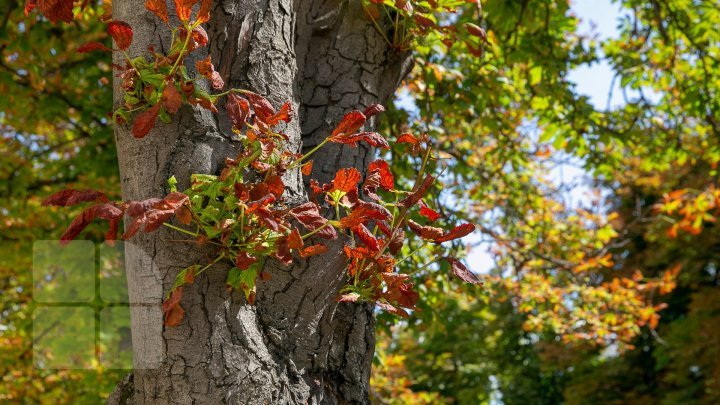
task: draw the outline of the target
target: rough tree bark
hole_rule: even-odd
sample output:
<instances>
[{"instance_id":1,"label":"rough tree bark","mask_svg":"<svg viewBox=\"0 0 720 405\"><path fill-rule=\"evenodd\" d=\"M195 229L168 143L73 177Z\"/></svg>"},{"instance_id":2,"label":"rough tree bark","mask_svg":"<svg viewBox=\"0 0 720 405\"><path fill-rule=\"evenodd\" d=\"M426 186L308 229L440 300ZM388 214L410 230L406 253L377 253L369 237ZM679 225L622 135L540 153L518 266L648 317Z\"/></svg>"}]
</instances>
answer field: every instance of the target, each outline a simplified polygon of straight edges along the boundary
<instances>
[{"instance_id":1,"label":"rough tree bark","mask_svg":"<svg viewBox=\"0 0 720 405\"><path fill-rule=\"evenodd\" d=\"M225 286L226 268L213 268L186 288L182 304L187 313L180 327L163 328L161 302L181 268L207 260L208 253L190 244L171 242L175 235L161 229L158 233L138 235L126 243L126 265L130 290L135 371L120 383L108 401L113 404L266 403L369 403L369 376L374 347L374 322L372 310L368 305L336 304L335 298L344 283L346 262L341 252L342 240L334 241L328 254L308 260L297 260L289 269L275 263L266 264L273 280L258 285L256 304L250 307L240 292L229 293ZM410 68L410 57L390 48L371 22L365 18L359 0L216 0L208 30L214 64L229 86L248 89L266 96L276 105L291 99L299 114L284 130L291 140L287 148L296 151L317 145L348 110L386 102ZM190 173L219 173L225 157L237 155L238 149L223 113L216 114L186 107L167 125L159 124L145 139L134 139L127 128L117 126L116 137L124 199L140 200L165 194L167 177L175 174L182 187L187 186ZM113 18L129 22L136 32L131 54L142 54L150 44L166 49L170 45L166 26L144 9L144 0L113 1ZM327 183L338 168L354 166L363 171L373 152L366 148L331 146L315 156L312 177ZM297 172L286 175L287 199L300 203L306 198L301 176ZM115 99L118 104L123 96L116 81ZM366 131L375 128L374 118L366 126Z\"/></svg>"}]
</instances>

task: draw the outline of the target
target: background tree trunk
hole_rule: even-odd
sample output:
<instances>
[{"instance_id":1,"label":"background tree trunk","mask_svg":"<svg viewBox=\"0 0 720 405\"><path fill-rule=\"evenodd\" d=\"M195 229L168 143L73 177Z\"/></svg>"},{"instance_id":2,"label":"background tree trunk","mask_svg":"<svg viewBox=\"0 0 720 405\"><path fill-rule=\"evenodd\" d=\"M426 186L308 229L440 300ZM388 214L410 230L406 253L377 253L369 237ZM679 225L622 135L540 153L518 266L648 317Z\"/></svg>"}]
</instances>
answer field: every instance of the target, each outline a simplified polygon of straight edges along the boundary
<instances>
[{"instance_id":1,"label":"background tree trunk","mask_svg":"<svg viewBox=\"0 0 720 405\"><path fill-rule=\"evenodd\" d=\"M228 292L224 284L228 268L214 267L186 288L182 304L187 313L180 327L163 328L161 302L179 270L194 263L207 262L210 253L191 244L172 242L178 236L162 229L156 233L138 235L126 243L126 265L130 290L135 372L118 385L109 403L156 404L215 403L369 403L368 383L374 347L374 319L370 305L338 304L334 301L345 280L345 258L341 250L343 240L331 241L329 253L306 260L299 259L289 268L269 260L266 268L273 280L259 284L255 306L247 305L241 292ZM375 103L386 103L410 68L410 56L391 49L369 20L365 18L359 1L322 0L216 0L208 31L213 62L229 86L248 89L264 95L277 106L291 99L299 114L284 130L290 138L289 150L309 149L323 139L346 112ZM190 173L219 173L225 158L239 153L224 112L214 115L204 110L184 107L170 125L159 124L145 139L134 139L127 127L117 126L116 137L124 200L136 200L165 195L167 178L175 174L182 189L188 185ZM113 1L113 18L131 23L136 33L131 55L140 55L152 44L163 49L169 49L169 32L162 22L144 9L144 0ZM312 176L322 183L331 180L337 168L354 166L363 171L373 152L365 147L330 146L315 156ZM306 199L301 175L296 171L285 176L287 199L298 204ZM122 90L115 81L115 104L122 103ZM376 126L373 118L364 129L371 130Z\"/></svg>"}]
</instances>

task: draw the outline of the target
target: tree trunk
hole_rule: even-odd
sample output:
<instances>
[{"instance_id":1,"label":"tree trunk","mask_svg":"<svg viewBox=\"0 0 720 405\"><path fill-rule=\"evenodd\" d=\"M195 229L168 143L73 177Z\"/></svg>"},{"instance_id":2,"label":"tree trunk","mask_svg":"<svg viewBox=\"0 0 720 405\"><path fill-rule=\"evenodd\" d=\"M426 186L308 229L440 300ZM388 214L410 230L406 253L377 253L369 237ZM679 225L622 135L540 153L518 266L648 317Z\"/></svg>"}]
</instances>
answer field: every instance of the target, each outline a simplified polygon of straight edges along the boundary
<instances>
[{"instance_id":1,"label":"tree trunk","mask_svg":"<svg viewBox=\"0 0 720 405\"><path fill-rule=\"evenodd\" d=\"M228 292L224 283L228 268L213 267L185 289L182 305L187 312L181 326L164 328L160 304L180 269L192 264L206 262L211 253L189 244L170 241L178 236L162 229L155 233L138 235L126 243L126 266L130 292L135 372L120 383L109 399L109 404L261 403L369 403L369 376L374 347L374 320L371 306L364 304L337 304L335 298L346 280L342 240L331 241L329 253L306 260L300 258L289 268L268 260L266 267L273 280L259 283L255 305L247 305L241 292ZM375 103L385 103L410 68L410 57L390 48L371 22L365 18L358 0L216 0L208 30L212 59L228 86L249 89L265 96L276 105L291 99L299 114L284 130L290 138L289 150L309 149L325 137L346 112ZM170 125L159 124L145 139L134 139L126 126L117 126L116 137L124 200L136 200L165 195L167 177L176 175L181 189L188 185L190 173L219 173L225 158L239 153L224 112L214 115L204 110L184 107ZM140 55L152 44L166 50L169 46L169 32L162 22L144 9L144 0L113 1L113 18L129 22L136 32L131 54ZM363 171L373 152L365 147L330 146L315 156L312 177L323 183L330 180L338 168L354 166ZM286 174L286 199L298 204L306 199L301 175L297 171ZM123 92L115 81L115 104L121 103ZM376 120L371 119L365 130L373 130Z\"/></svg>"}]
</instances>

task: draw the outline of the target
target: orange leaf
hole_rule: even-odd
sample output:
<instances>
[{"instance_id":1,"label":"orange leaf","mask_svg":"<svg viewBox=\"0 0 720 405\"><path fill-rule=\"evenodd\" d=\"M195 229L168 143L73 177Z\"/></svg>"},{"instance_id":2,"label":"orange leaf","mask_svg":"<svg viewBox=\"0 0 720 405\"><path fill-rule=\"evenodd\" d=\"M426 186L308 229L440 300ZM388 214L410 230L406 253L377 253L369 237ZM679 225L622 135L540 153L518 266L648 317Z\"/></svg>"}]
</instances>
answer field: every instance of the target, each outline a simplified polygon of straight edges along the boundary
<instances>
[{"instance_id":1,"label":"orange leaf","mask_svg":"<svg viewBox=\"0 0 720 405\"><path fill-rule=\"evenodd\" d=\"M174 82L170 81L171 82L167 82L166 86L162 94L162 103L164 110L171 114L175 114L179 109L182 103L182 97L180 93L175 86Z\"/></svg>"},{"instance_id":2,"label":"orange leaf","mask_svg":"<svg viewBox=\"0 0 720 405\"><path fill-rule=\"evenodd\" d=\"M197 21L200 23L204 23L210 20L210 10L212 6L212 0L202 0L198 13L197 17Z\"/></svg>"},{"instance_id":3,"label":"orange leaf","mask_svg":"<svg viewBox=\"0 0 720 405\"><path fill-rule=\"evenodd\" d=\"M177 14L179 19L183 22L189 22L192 11L192 7L196 4L198 0L174 0L175 5Z\"/></svg>"},{"instance_id":4,"label":"orange leaf","mask_svg":"<svg viewBox=\"0 0 720 405\"><path fill-rule=\"evenodd\" d=\"M166 4L166 0L146 0L145 6L147 10L151 11L155 14L166 23L168 23L169 19L167 6Z\"/></svg>"},{"instance_id":5,"label":"orange leaf","mask_svg":"<svg viewBox=\"0 0 720 405\"><path fill-rule=\"evenodd\" d=\"M361 178L361 175L357 169L353 168L345 168L341 169L337 172L333 181L333 190L337 190L347 192L358 189L356 188Z\"/></svg>"},{"instance_id":6,"label":"orange leaf","mask_svg":"<svg viewBox=\"0 0 720 405\"><path fill-rule=\"evenodd\" d=\"M133 31L129 24L125 22L121 21L112 21L108 23L107 31L114 40L120 50L127 50L130 46L132 42L133 36Z\"/></svg>"},{"instance_id":7,"label":"orange leaf","mask_svg":"<svg viewBox=\"0 0 720 405\"><path fill-rule=\"evenodd\" d=\"M132 133L134 137L138 138L142 138L146 136L154 126L157 117L159 112L160 104L158 103L148 110L138 115L135 119L132 129Z\"/></svg>"}]
</instances>

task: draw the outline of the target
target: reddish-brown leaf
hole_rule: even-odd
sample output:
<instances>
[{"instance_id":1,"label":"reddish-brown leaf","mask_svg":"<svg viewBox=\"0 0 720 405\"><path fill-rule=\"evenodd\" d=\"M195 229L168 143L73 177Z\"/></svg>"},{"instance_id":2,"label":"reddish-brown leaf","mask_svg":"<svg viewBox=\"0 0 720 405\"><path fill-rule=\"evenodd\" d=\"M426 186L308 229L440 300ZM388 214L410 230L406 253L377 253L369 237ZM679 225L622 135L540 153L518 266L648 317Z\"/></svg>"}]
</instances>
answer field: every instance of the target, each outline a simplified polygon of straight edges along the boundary
<instances>
[{"instance_id":1,"label":"reddish-brown leaf","mask_svg":"<svg viewBox=\"0 0 720 405\"><path fill-rule=\"evenodd\" d=\"M389 145L385 139L377 132L359 132L361 133L342 134L328 138L332 142L346 144L356 148L357 143L364 141L372 146L388 149Z\"/></svg>"},{"instance_id":2,"label":"reddish-brown leaf","mask_svg":"<svg viewBox=\"0 0 720 405\"><path fill-rule=\"evenodd\" d=\"M111 51L113 50L109 48L103 44L98 42L88 42L78 47L77 52L80 53L85 53L95 51Z\"/></svg>"},{"instance_id":3,"label":"reddish-brown leaf","mask_svg":"<svg viewBox=\"0 0 720 405\"><path fill-rule=\"evenodd\" d=\"M269 127L273 127L281 122L285 122L287 123L291 121L294 115L292 103L289 101L282 105L280 111L273 115L267 119L266 123Z\"/></svg>"},{"instance_id":4,"label":"reddish-brown leaf","mask_svg":"<svg viewBox=\"0 0 720 405\"><path fill-rule=\"evenodd\" d=\"M452 272L458 277L464 281L469 283L476 284L482 284L482 281L479 280L477 276L468 270L458 259L451 257L444 257L443 259L447 261L451 266Z\"/></svg>"},{"instance_id":5,"label":"reddish-brown leaf","mask_svg":"<svg viewBox=\"0 0 720 405\"><path fill-rule=\"evenodd\" d=\"M108 220L109 224L109 228L105 235L105 241L112 246L114 245L113 242L117 240L117 236L121 219L120 217Z\"/></svg>"},{"instance_id":6,"label":"reddish-brown leaf","mask_svg":"<svg viewBox=\"0 0 720 405\"><path fill-rule=\"evenodd\" d=\"M146 0L145 6L147 10L151 11L166 23L168 23L169 19L167 6L166 4L166 0Z\"/></svg>"},{"instance_id":7,"label":"reddish-brown leaf","mask_svg":"<svg viewBox=\"0 0 720 405\"><path fill-rule=\"evenodd\" d=\"M344 135L348 135L356 133L364 124L366 120L366 116L362 112L354 110L347 113L333 131L330 137L332 139Z\"/></svg>"},{"instance_id":8,"label":"reddish-brown leaf","mask_svg":"<svg viewBox=\"0 0 720 405\"><path fill-rule=\"evenodd\" d=\"M311 201L289 210L290 215L306 227L310 231L314 231L324 226L322 230L318 231L317 235L327 239L333 239L337 238L337 234L333 226L329 225L326 227L327 219L321 216L317 205Z\"/></svg>"},{"instance_id":9,"label":"reddish-brown leaf","mask_svg":"<svg viewBox=\"0 0 720 405\"><path fill-rule=\"evenodd\" d=\"M352 229L358 237L362 243L370 249L374 251L380 251L380 245L378 241L372 234L364 224L360 224Z\"/></svg>"},{"instance_id":10,"label":"reddish-brown leaf","mask_svg":"<svg viewBox=\"0 0 720 405\"><path fill-rule=\"evenodd\" d=\"M217 90L224 88L224 82L219 73L214 70L214 67L211 61L211 56L209 55L204 59L196 61L196 68L198 73L210 80L213 88Z\"/></svg>"},{"instance_id":11,"label":"reddish-brown leaf","mask_svg":"<svg viewBox=\"0 0 720 405\"><path fill-rule=\"evenodd\" d=\"M369 118L385 111L385 107L379 104L372 104L366 108L363 113L367 119L368 118Z\"/></svg>"},{"instance_id":12,"label":"reddish-brown leaf","mask_svg":"<svg viewBox=\"0 0 720 405\"><path fill-rule=\"evenodd\" d=\"M234 130L240 132L246 121L250 110L250 105L249 101L232 93L228 97L226 105L226 109Z\"/></svg>"},{"instance_id":13,"label":"reddish-brown leaf","mask_svg":"<svg viewBox=\"0 0 720 405\"><path fill-rule=\"evenodd\" d=\"M378 173L380 177L379 178L379 185L384 189L388 191L394 189L394 177L391 171L387 162L383 160L377 160L370 163L368 167L368 173Z\"/></svg>"},{"instance_id":14,"label":"reddish-brown leaf","mask_svg":"<svg viewBox=\"0 0 720 405\"><path fill-rule=\"evenodd\" d=\"M242 93L247 97L251 104L256 115L259 120L265 123L273 116L276 114L275 110L271 103L266 99L260 95L250 92Z\"/></svg>"},{"instance_id":15,"label":"reddish-brown leaf","mask_svg":"<svg viewBox=\"0 0 720 405\"><path fill-rule=\"evenodd\" d=\"M301 170L302 174L307 176L311 174L313 165L313 160L309 161L303 165L302 164Z\"/></svg>"},{"instance_id":16,"label":"reddish-brown leaf","mask_svg":"<svg viewBox=\"0 0 720 405\"><path fill-rule=\"evenodd\" d=\"M192 214L190 210L187 206L181 206L176 212L176 216L178 220L181 224L188 225L192 220Z\"/></svg>"},{"instance_id":17,"label":"reddish-brown leaf","mask_svg":"<svg viewBox=\"0 0 720 405\"><path fill-rule=\"evenodd\" d=\"M443 237L444 233L444 230L440 228L428 226L423 226L419 224L412 220L408 220L407 223L411 230L412 230L423 239L437 241L437 239Z\"/></svg>"},{"instance_id":18,"label":"reddish-brown leaf","mask_svg":"<svg viewBox=\"0 0 720 405\"><path fill-rule=\"evenodd\" d=\"M197 21L200 23L204 23L210 20L210 11L212 7L212 0L201 0L201 4L198 13L197 17Z\"/></svg>"},{"instance_id":19,"label":"reddish-brown leaf","mask_svg":"<svg viewBox=\"0 0 720 405\"><path fill-rule=\"evenodd\" d=\"M299 250L303 248L304 247L304 243L300 234L298 230L294 228L293 228L290 234L289 234L287 238L288 242L288 247L291 249Z\"/></svg>"},{"instance_id":20,"label":"reddish-brown leaf","mask_svg":"<svg viewBox=\"0 0 720 405\"><path fill-rule=\"evenodd\" d=\"M327 252L328 248L324 245L320 244L316 244L303 248L299 253L302 258L306 258L312 256L322 254L326 252Z\"/></svg>"},{"instance_id":21,"label":"reddish-brown leaf","mask_svg":"<svg viewBox=\"0 0 720 405\"><path fill-rule=\"evenodd\" d=\"M154 126L159 112L160 103L156 104L146 111L143 112L136 117L132 129L132 133L134 137L138 138L142 138L146 136Z\"/></svg>"},{"instance_id":22,"label":"reddish-brown leaf","mask_svg":"<svg viewBox=\"0 0 720 405\"><path fill-rule=\"evenodd\" d=\"M397 254L401 249L404 243L405 238L406 234L403 230L397 230L394 235L389 244L389 249L392 254Z\"/></svg>"},{"instance_id":23,"label":"reddish-brown leaf","mask_svg":"<svg viewBox=\"0 0 720 405\"><path fill-rule=\"evenodd\" d=\"M171 114L175 114L179 109L182 103L182 96L175 85L176 84L172 81L167 82L162 94L162 105L165 111Z\"/></svg>"},{"instance_id":24,"label":"reddish-brown leaf","mask_svg":"<svg viewBox=\"0 0 720 405\"><path fill-rule=\"evenodd\" d=\"M254 257L243 251L239 253L236 257L235 262L236 267L241 270L245 270L251 266L251 265L257 261L257 258Z\"/></svg>"},{"instance_id":25,"label":"reddish-brown leaf","mask_svg":"<svg viewBox=\"0 0 720 405\"><path fill-rule=\"evenodd\" d=\"M129 24L125 22L121 21L110 21L108 24L107 31L111 36L120 50L127 50L130 46L132 42L133 36L133 31Z\"/></svg>"},{"instance_id":26,"label":"reddish-brown leaf","mask_svg":"<svg viewBox=\"0 0 720 405\"><path fill-rule=\"evenodd\" d=\"M379 308L388 312L402 317L407 318L409 315L406 311L401 308L398 308L390 304L381 301L377 301L376 304Z\"/></svg>"},{"instance_id":27,"label":"reddish-brown leaf","mask_svg":"<svg viewBox=\"0 0 720 405\"><path fill-rule=\"evenodd\" d=\"M358 189L356 188L361 178L361 174L357 169L353 168L345 168L338 170L333 181L333 190L337 190L347 192Z\"/></svg>"},{"instance_id":28,"label":"reddish-brown leaf","mask_svg":"<svg viewBox=\"0 0 720 405\"><path fill-rule=\"evenodd\" d=\"M164 301L162 305L162 309L164 314L165 326L171 327L179 325L184 317L184 311L180 304L183 293L183 287L179 287L173 290L169 298Z\"/></svg>"},{"instance_id":29,"label":"reddish-brown leaf","mask_svg":"<svg viewBox=\"0 0 720 405\"><path fill-rule=\"evenodd\" d=\"M348 229L354 228L361 224L365 224L372 220L381 221L385 221L390 219L391 215L389 211L380 205L375 203L360 201L358 202L349 215L341 219L340 222L342 227Z\"/></svg>"},{"instance_id":30,"label":"reddish-brown leaf","mask_svg":"<svg viewBox=\"0 0 720 405\"><path fill-rule=\"evenodd\" d=\"M427 192L432 185L435 179L434 176L428 174L414 192L413 192L407 197L399 202L399 206L400 205L407 208L414 206Z\"/></svg>"},{"instance_id":31,"label":"reddish-brown leaf","mask_svg":"<svg viewBox=\"0 0 720 405\"><path fill-rule=\"evenodd\" d=\"M191 34L193 43L193 49L203 46L207 45L209 40L208 35L204 28L201 26L197 26L199 27L194 28Z\"/></svg>"},{"instance_id":32,"label":"reddish-brown leaf","mask_svg":"<svg viewBox=\"0 0 720 405\"><path fill-rule=\"evenodd\" d=\"M62 21L67 23L71 22L74 16L73 13L73 0L38 0L30 4L26 4L25 11L26 9L26 14L36 6L41 13L53 23L58 21Z\"/></svg>"},{"instance_id":33,"label":"reddish-brown leaf","mask_svg":"<svg viewBox=\"0 0 720 405\"><path fill-rule=\"evenodd\" d=\"M26 0L24 8L24 15L27 16L28 16L31 11L37 6L37 0Z\"/></svg>"},{"instance_id":34,"label":"reddish-brown leaf","mask_svg":"<svg viewBox=\"0 0 720 405\"><path fill-rule=\"evenodd\" d=\"M65 207L75 205L84 202L92 201L97 202L108 202L108 199L104 193L93 190L84 190L66 189L68 190L63 190L52 195L45 199L42 203L43 206L63 206Z\"/></svg>"},{"instance_id":35,"label":"reddish-brown leaf","mask_svg":"<svg viewBox=\"0 0 720 405\"><path fill-rule=\"evenodd\" d=\"M441 214L430 208L421 200L419 202L420 209L419 211L420 215L426 218L431 222L435 221L441 217Z\"/></svg>"},{"instance_id":36,"label":"reddish-brown leaf","mask_svg":"<svg viewBox=\"0 0 720 405\"><path fill-rule=\"evenodd\" d=\"M417 145L420 141L420 139L415 137L415 136L410 133L403 133L398 138L396 142L397 143L408 143L412 145Z\"/></svg>"},{"instance_id":37,"label":"reddish-brown leaf","mask_svg":"<svg viewBox=\"0 0 720 405\"><path fill-rule=\"evenodd\" d=\"M192 11L192 7L196 4L198 0L174 0L176 8L176 12L180 20L184 22L189 22Z\"/></svg>"},{"instance_id":38,"label":"reddish-brown leaf","mask_svg":"<svg viewBox=\"0 0 720 405\"><path fill-rule=\"evenodd\" d=\"M450 231L444 234L442 237L435 239L435 242L440 243L456 239L461 238L471 233L475 230L475 225L468 223L467 223L457 226Z\"/></svg>"},{"instance_id":39,"label":"reddish-brown leaf","mask_svg":"<svg viewBox=\"0 0 720 405\"><path fill-rule=\"evenodd\" d=\"M92 206L85 209L79 216L74 219L60 238L60 242L68 242L76 238L95 218L99 218L107 220L112 220L120 218L123 214L123 211L111 203L105 203Z\"/></svg>"}]
</instances>

